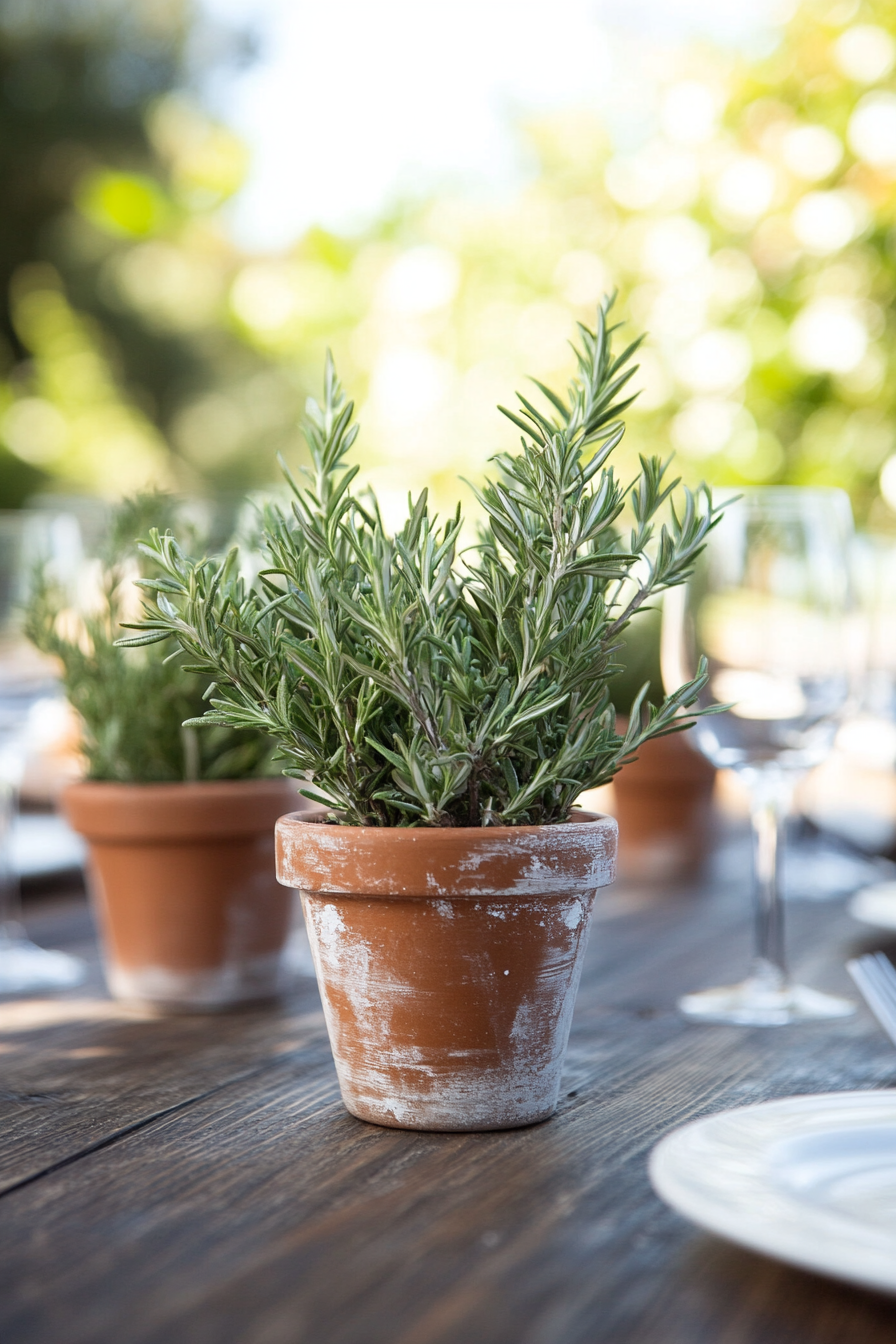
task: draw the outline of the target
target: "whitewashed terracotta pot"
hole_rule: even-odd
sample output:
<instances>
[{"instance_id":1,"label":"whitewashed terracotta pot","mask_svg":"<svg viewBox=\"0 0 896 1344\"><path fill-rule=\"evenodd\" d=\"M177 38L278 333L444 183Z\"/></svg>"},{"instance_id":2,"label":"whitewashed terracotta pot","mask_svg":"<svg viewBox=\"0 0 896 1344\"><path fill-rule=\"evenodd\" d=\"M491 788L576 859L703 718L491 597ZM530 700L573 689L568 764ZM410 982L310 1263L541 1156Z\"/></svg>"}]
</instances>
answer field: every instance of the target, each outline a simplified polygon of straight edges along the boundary
<instances>
[{"instance_id":1,"label":"whitewashed terracotta pot","mask_svg":"<svg viewBox=\"0 0 896 1344\"><path fill-rule=\"evenodd\" d=\"M482 1130L518 1127L548 1118L556 1108L561 1074L595 893L614 879L617 827L612 818L578 812L573 822L556 826L497 828L368 828L327 824L324 816L289 815L277 824L277 869L280 882L300 889L344 1104L356 1117L386 1126L430 1130Z\"/></svg>"}]
</instances>

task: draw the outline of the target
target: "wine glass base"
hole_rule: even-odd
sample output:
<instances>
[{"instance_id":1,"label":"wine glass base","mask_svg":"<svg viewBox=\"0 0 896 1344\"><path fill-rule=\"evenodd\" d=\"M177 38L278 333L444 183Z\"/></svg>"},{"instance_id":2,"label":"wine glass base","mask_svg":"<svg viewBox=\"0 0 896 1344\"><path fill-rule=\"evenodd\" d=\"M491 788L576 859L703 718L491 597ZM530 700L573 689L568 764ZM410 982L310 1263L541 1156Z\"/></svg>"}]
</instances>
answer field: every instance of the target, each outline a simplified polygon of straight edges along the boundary
<instances>
[{"instance_id":1,"label":"wine glass base","mask_svg":"<svg viewBox=\"0 0 896 1344\"><path fill-rule=\"evenodd\" d=\"M81 983L86 978L86 966L81 960L60 951L43 949L24 937L0 937L0 993L5 995L68 989Z\"/></svg>"},{"instance_id":2,"label":"wine glass base","mask_svg":"<svg viewBox=\"0 0 896 1344\"><path fill-rule=\"evenodd\" d=\"M827 994L799 985L772 986L760 978L751 977L739 984L714 988L686 995L678 1003L679 1010L690 1020L745 1025L774 1026L806 1021L834 1019L850 1016L856 1011L856 1005L850 1000Z\"/></svg>"}]
</instances>

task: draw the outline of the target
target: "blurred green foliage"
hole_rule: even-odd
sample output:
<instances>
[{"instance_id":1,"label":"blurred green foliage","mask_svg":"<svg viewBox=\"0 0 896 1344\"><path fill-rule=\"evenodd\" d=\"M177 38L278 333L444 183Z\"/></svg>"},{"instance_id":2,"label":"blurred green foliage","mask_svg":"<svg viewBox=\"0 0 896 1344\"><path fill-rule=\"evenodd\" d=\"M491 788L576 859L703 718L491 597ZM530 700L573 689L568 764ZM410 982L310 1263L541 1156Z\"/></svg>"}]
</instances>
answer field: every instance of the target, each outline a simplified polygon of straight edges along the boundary
<instances>
[{"instance_id":1,"label":"blurred green foliage","mask_svg":"<svg viewBox=\"0 0 896 1344\"><path fill-rule=\"evenodd\" d=\"M685 477L733 485L781 481L842 484L851 492L859 519L881 530L896 524L896 393L893 302L896 282L896 10L888 0L805 0L761 57L692 45L645 62L637 125L605 127L593 111L542 116L520 127L534 168L515 199L498 203L450 193L397 208L361 235L345 239L312 229L282 256L244 256L229 242L219 211L244 180L245 149L190 96L189 50L199 22L185 0L80 0L27 11L0 0L0 187L25 202L0 238L0 273L11 277L7 377L0 387L0 493L13 503L42 479L114 497L149 482L222 497L264 484L274 476L274 449L300 453L292 425L328 344L358 396L365 427L360 459L389 519L400 515L407 492L428 486L436 503L453 505L458 473L480 482L489 455L514 446L513 429L496 430L493 408L526 373L553 384L568 376L570 318L591 321L601 292L619 287L618 311L649 332L624 453L676 451Z\"/></svg>"},{"instance_id":2,"label":"blurred green foliage","mask_svg":"<svg viewBox=\"0 0 896 1344\"><path fill-rule=\"evenodd\" d=\"M790 20L772 54L756 62L717 63L714 75L705 57L693 52L687 78L667 84L660 106L660 134L627 159L612 159L604 173L607 191L616 198L619 226L609 255L617 260L633 316L651 326L656 354L655 388L642 431L664 438L689 468L724 483L837 484L849 489L860 520L891 528L896 440L893 339L896 284L896 9L877 0L856 3L804 3ZM668 186L644 185L651 154Z\"/></svg>"},{"instance_id":3,"label":"blurred green foliage","mask_svg":"<svg viewBox=\"0 0 896 1344\"><path fill-rule=\"evenodd\" d=\"M195 494L238 494L269 477L275 450L288 444L300 402L292 375L244 340L227 317L226 294L236 260L214 214L242 183L247 155L237 138L207 117L189 91L199 68L213 61L241 59L240 38L210 29L187 0L46 0L34 5L2 0L0 11L0 278L4 302L0 308L0 500L9 506L44 483L114 498L147 485L171 486Z\"/></svg>"}]
</instances>

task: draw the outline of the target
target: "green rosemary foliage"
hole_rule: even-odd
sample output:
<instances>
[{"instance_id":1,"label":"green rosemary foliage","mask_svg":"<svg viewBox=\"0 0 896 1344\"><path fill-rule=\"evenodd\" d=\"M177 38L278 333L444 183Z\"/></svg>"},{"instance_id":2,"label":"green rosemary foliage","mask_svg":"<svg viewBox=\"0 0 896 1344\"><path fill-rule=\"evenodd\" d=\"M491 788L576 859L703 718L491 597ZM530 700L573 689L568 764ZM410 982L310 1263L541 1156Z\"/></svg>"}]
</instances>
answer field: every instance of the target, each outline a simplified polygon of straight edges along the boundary
<instances>
[{"instance_id":1,"label":"green rosemary foliage","mask_svg":"<svg viewBox=\"0 0 896 1344\"><path fill-rule=\"evenodd\" d=\"M216 682L204 721L270 732L291 773L308 781L306 796L328 803L345 823L371 825L483 826L565 822L580 791L606 783L646 740L690 725L679 711L695 702L706 672L655 708L638 695L625 737L617 736L607 683L619 669L612 656L630 619L653 595L686 579L718 514L707 489L684 491L657 534L655 521L676 487L660 459L642 459L638 479L622 487L607 462L621 438L636 341L614 358L606 299L592 331L581 325L578 370L565 399L542 386L550 410L545 414L522 397L519 412L506 412L524 433L520 453L498 456L495 477L477 494L486 517L479 546L458 557L460 511L440 525L421 493L399 533L387 535L374 500L351 493L356 469L345 462L358 429L329 357L322 405L309 401L306 431L312 462L303 484L288 477L294 495L291 514L269 506L263 518L267 564L253 585L241 580L235 551L223 562L190 559L172 536L153 531L142 549L162 574L141 584L150 595L134 646L174 637L187 653L189 666ZM620 518L628 507L634 521L624 542Z\"/></svg>"},{"instance_id":2,"label":"green rosemary foliage","mask_svg":"<svg viewBox=\"0 0 896 1344\"><path fill-rule=\"evenodd\" d=\"M149 558L136 561L133 538L161 517L172 527L177 526L177 510L170 496L150 493L125 502L113 517L109 539L97 564L97 590L88 610L73 611L69 596L43 572L38 571L26 613L25 632L40 651L58 658L67 695L83 724L82 749L89 779L137 783L244 777L264 772L272 752L270 739L256 732L219 727L206 734L183 726L184 720L203 713L203 692L209 683L182 669L179 657L171 658L162 647L131 650L115 646L124 617L139 610L139 595L134 588L134 579L159 573Z\"/></svg>"}]
</instances>

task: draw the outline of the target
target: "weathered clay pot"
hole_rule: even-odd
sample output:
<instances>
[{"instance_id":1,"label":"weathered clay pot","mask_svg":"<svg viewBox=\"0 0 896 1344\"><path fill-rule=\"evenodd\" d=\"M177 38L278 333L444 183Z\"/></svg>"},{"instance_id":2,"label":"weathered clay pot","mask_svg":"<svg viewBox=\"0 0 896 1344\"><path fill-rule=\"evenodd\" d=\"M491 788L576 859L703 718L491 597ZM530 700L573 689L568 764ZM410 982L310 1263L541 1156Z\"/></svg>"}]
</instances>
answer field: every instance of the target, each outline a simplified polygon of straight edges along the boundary
<instances>
[{"instance_id":1,"label":"weathered clay pot","mask_svg":"<svg viewBox=\"0 0 896 1344\"><path fill-rule=\"evenodd\" d=\"M274 824L285 809L304 805L286 779L150 784L83 782L68 787L61 801L69 823L88 840L90 886L104 945L106 978L112 995L123 1000L177 1009L213 1008L273 996L282 983L282 953L291 919L291 895L276 881L274 863Z\"/></svg>"},{"instance_id":2,"label":"weathered clay pot","mask_svg":"<svg viewBox=\"0 0 896 1344\"><path fill-rule=\"evenodd\" d=\"M712 834L712 799L716 770L689 742L689 731L651 740L640 748L637 759L624 767L613 781L616 817L619 825L619 869L624 878L652 880L683 877L695 871L709 852ZM617 731L625 731L624 720Z\"/></svg>"},{"instance_id":3,"label":"weathered clay pot","mask_svg":"<svg viewBox=\"0 0 896 1344\"><path fill-rule=\"evenodd\" d=\"M366 828L327 824L322 816L286 815L277 824L277 870L280 881L300 889L344 1104L356 1117L386 1126L430 1130L481 1130L517 1127L548 1118L556 1108L561 1073L595 892L615 877L616 823L610 818L581 812L573 825L504 828Z\"/></svg>"}]
</instances>

